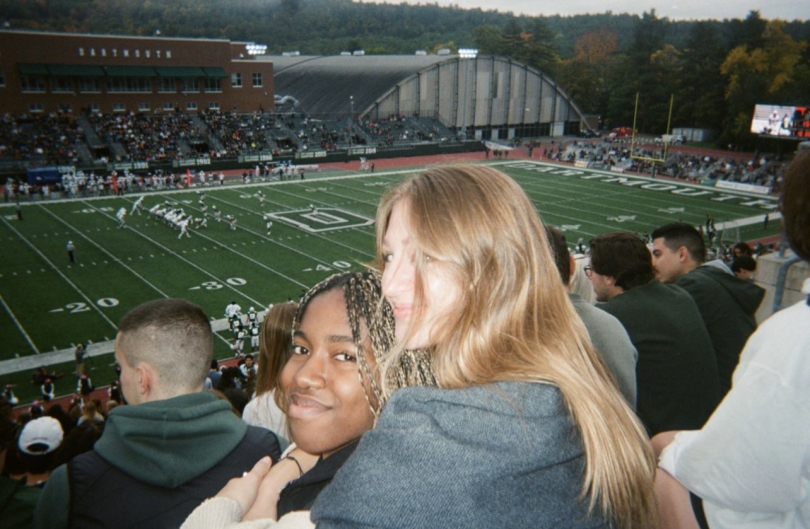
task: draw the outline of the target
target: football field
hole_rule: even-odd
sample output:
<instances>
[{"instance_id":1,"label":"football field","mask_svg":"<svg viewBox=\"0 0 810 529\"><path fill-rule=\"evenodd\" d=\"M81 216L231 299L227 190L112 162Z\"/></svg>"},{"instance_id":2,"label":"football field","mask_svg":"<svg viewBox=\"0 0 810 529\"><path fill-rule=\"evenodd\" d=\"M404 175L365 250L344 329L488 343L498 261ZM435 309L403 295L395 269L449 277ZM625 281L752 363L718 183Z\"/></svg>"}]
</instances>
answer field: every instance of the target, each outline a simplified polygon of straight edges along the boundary
<instances>
[{"instance_id":1,"label":"football field","mask_svg":"<svg viewBox=\"0 0 810 529\"><path fill-rule=\"evenodd\" d=\"M80 342L91 341L90 354L97 385L109 383L116 324L127 311L145 301L162 297L182 297L201 305L213 320L222 320L225 306L235 300L245 313L251 305L260 311L273 303L298 298L303 289L340 270L359 270L374 257L374 215L380 195L393 184L414 173L415 169L376 172L307 174L308 179L145 193L141 212L129 213L139 194L24 203L20 222L12 204L0 206L0 324L3 340L0 356L0 382L18 384L18 397L31 390L30 371L36 365L53 365L52 370L70 373L73 347ZM763 228L764 214L776 208L776 198L538 162L520 160L491 162L521 183L545 221L564 230L570 246L604 232L622 229L643 234L667 222L683 220L700 226L711 213L718 227L732 226L724 236L752 240L779 233L779 223L774 213L768 229ZM190 229L190 237L177 238L180 232L149 213L148 208L166 203L202 218L201 194L208 209L207 228ZM218 331L215 355L219 358L230 356L228 331ZM127 208L126 227L119 230L116 211ZM71 240L75 248L76 263L69 262L66 245ZM211 215L214 206L223 213L219 223ZM224 220L229 214L236 219L235 231ZM273 224L268 234L266 223L268 213Z\"/></svg>"}]
</instances>

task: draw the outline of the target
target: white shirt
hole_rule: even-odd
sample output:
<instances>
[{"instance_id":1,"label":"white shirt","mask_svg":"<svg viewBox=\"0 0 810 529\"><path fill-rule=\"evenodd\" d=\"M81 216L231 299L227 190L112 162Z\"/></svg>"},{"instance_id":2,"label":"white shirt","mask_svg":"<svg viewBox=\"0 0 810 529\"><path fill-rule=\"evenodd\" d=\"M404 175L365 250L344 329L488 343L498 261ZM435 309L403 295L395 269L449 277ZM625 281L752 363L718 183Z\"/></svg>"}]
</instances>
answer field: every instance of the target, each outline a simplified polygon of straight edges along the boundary
<instances>
[{"instance_id":1,"label":"white shirt","mask_svg":"<svg viewBox=\"0 0 810 529\"><path fill-rule=\"evenodd\" d=\"M279 409L274 400L274 391L269 391L249 401L243 411L242 418L248 424L269 429L281 437L287 438L287 422L286 415Z\"/></svg>"},{"instance_id":2,"label":"white shirt","mask_svg":"<svg viewBox=\"0 0 810 529\"><path fill-rule=\"evenodd\" d=\"M702 430L681 432L661 455L659 466L671 474L690 490L703 499L704 510L711 529L805 529L810 527L810 306L803 301L772 316L751 336L742 353L740 363L734 374L732 388Z\"/></svg>"}]
</instances>

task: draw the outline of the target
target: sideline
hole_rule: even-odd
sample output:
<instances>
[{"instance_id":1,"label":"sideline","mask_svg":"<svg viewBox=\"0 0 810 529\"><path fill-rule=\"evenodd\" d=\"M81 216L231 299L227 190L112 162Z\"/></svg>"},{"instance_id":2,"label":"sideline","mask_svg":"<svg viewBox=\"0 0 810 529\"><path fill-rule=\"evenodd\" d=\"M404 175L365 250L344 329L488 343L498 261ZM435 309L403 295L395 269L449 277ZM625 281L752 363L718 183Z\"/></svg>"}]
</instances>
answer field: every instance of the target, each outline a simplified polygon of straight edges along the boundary
<instances>
[{"instance_id":1,"label":"sideline","mask_svg":"<svg viewBox=\"0 0 810 529\"><path fill-rule=\"evenodd\" d=\"M0 361L0 376L23 371L32 371L38 367L70 362L74 362L75 348L71 347L55 351ZM93 360L104 355L113 354L115 340L88 343L86 360ZM226 318L211 321L212 332L216 333L230 329ZM263 318L265 313L261 312L258 317Z\"/></svg>"}]
</instances>

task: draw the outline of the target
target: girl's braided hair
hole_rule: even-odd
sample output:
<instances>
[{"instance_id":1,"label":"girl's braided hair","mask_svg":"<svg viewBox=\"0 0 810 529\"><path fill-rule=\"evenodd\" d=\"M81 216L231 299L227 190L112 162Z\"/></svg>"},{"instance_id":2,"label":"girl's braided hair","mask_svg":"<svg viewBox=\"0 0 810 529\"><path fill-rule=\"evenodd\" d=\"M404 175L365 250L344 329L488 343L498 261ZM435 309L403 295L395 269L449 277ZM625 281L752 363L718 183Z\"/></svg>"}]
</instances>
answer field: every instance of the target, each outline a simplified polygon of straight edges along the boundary
<instances>
[{"instance_id":1,"label":"girl's braided hair","mask_svg":"<svg viewBox=\"0 0 810 529\"><path fill-rule=\"evenodd\" d=\"M336 289L341 289L344 294L347 313L354 343L358 350L358 374L361 385L367 379L372 395L366 394L366 399L376 419L389 395L384 393L378 377L378 368L371 368L365 358L361 344L361 331L363 322L368 330L370 342L377 366L380 366L395 344L395 324L392 308L383 297L379 273L372 270L361 272L344 272L333 275L315 285L303 294L293 321L293 333L299 329L301 321L311 301L320 294ZM429 354L424 351L407 351L398 363L398 368L389 371L389 386L395 389L418 385L435 386L436 382L431 368Z\"/></svg>"}]
</instances>

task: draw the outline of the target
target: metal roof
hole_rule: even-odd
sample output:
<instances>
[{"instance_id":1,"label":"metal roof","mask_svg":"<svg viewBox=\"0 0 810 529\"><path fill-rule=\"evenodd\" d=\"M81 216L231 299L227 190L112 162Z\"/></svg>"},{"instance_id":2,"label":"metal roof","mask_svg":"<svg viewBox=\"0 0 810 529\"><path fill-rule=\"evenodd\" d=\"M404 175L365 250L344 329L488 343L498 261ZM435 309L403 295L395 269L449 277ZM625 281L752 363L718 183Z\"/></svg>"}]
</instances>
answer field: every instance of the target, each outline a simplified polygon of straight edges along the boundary
<instances>
[{"instance_id":1,"label":"metal roof","mask_svg":"<svg viewBox=\"0 0 810 529\"><path fill-rule=\"evenodd\" d=\"M349 116L353 104L355 117L370 107L389 90L404 79L444 61L456 60L456 55L405 56L401 55L342 55L338 56L259 56L256 60L273 62L275 92L276 96L291 96L299 101L301 109L311 116L335 119Z\"/></svg>"}]
</instances>

